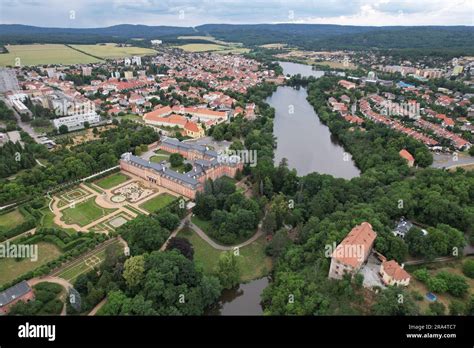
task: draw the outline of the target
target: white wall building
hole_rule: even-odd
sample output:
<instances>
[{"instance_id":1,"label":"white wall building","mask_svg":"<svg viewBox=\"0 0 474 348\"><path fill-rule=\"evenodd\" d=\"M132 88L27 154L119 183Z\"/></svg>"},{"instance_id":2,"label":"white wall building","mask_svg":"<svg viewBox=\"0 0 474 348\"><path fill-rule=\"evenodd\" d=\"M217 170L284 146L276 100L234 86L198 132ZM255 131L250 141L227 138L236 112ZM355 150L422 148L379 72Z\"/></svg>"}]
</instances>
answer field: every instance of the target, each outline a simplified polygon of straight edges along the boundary
<instances>
[{"instance_id":1,"label":"white wall building","mask_svg":"<svg viewBox=\"0 0 474 348\"><path fill-rule=\"evenodd\" d=\"M58 118L53 120L54 127L58 130L60 126L65 125L67 126L69 130L74 129L80 128L84 127L84 123L88 121L90 125L100 122L100 115L94 112L84 114L80 114L69 116Z\"/></svg>"}]
</instances>

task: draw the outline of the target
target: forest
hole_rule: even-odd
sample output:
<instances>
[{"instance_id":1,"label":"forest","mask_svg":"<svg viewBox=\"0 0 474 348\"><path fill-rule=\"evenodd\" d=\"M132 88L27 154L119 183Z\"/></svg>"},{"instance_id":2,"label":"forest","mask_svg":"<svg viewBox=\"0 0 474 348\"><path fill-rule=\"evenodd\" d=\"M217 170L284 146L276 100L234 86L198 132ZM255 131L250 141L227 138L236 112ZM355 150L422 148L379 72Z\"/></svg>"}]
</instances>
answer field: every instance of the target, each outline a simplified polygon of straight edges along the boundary
<instances>
[{"instance_id":1,"label":"forest","mask_svg":"<svg viewBox=\"0 0 474 348\"><path fill-rule=\"evenodd\" d=\"M273 186L273 192L264 192L270 200L270 213L264 221L264 229L275 236L280 236L285 223L297 228L298 236L295 241L285 238L278 238L278 262L273 274L274 280L264 293L264 307L267 314L295 314L316 315L339 314L371 314L395 315L420 313L412 294L403 289L390 289L382 291L380 295L367 294L361 297L364 292L357 277L340 282L327 279L330 260L324 256L324 246L334 242L339 243L355 225L368 221L377 233L375 248L388 258L403 262L409 254L429 259L451 254L453 250L462 250L467 241L474 242L474 173L461 170L451 172L429 168L409 169L398 157L400 147L408 147L421 158L426 158L425 166L431 163L422 144L407 139L404 135L366 123L364 132L347 130L352 126L327 109L324 91L334 89L336 80L328 76L308 83L308 100L313 106L322 120L338 138L352 155L357 165L362 171L362 175L349 181L315 173L299 178L283 162L277 168L267 167L264 176L259 175L259 165L253 170L254 177L266 177L272 182L265 186ZM406 240L395 237L391 232L396 220L403 216L428 227L428 237L421 238L419 229L412 230ZM391 303L400 294L404 294L407 301L394 307ZM474 299L465 298L471 313L474 309ZM376 301L369 309L360 298ZM289 293L294 295L294 303L288 303Z\"/></svg>"}]
</instances>

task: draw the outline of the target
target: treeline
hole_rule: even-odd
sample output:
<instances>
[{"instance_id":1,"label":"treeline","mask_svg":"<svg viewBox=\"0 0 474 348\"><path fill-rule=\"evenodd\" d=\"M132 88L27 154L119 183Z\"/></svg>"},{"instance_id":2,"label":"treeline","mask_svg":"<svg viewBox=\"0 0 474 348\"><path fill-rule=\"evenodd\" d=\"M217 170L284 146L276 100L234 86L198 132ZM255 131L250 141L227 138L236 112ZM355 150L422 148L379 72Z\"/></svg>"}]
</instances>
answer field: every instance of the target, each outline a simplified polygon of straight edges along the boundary
<instances>
[{"instance_id":1,"label":"treeline","mask_svg":"<svg viewBox=\"0 0 474 348\"><path fill-rule=\"evenodd\" d=\"M34 167L36 163L33 153L24 148L19 142L15 143L9 141L0 148L0 178L5 178L10 176L22 170Z\"/></svg>"},{"instance_id":2,"label":"treeline","mask_svg":"<svg viewBox=\"0 0 474 348\"><path fill-rule=\"evenodd\" d=\"M102 132L99 140L84 143L70 148L62 148L47 154L48 165L44 168L36 167L26 172L20 173L15 179L8 182L0 182L0 203L6 203L30 196L40 195L47 191L55 188L61 184L71 182L116 165L121 155L125 152L133 152L136 147L143 144L149 144L158 140L159 136L153 129L128 121L122 121L115 127Z\"/></svg>"}]
</instances>

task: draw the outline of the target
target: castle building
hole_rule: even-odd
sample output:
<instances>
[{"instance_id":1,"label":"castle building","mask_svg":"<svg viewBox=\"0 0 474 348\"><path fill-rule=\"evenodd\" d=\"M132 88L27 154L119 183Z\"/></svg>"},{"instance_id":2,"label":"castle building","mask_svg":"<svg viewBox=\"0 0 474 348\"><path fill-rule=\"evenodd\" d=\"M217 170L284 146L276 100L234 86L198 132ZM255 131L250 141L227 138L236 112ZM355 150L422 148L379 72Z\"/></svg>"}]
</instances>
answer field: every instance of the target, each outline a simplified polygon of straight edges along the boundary
<instances>
[{"instance_id":1,"label":"castle building","mask_svg":"<svg viewBox=\"0 0 474 348\"><path fill-rule=\"evenodd\" d=\"M363 222L363 223L353 228L349 233L335 249L331 257L331 261L329 273L329 278L341 279L345 273L353 274L357 273L362 266L366 261L372 249L376 237L376 233L368 222Z\"/></svg>"},{"instance_id":2,"label":"castle building","mask_svg":"<svg viewBox=\"0 0 474 348\"><path fill-rule=\"evenodd\" d=\"M194 161L193 169L186 173L179 173L161 164L151 162L135 156L130 153L124 153L121 157L120 166L123 171L129 172L142 178L154 184L168 189L190 199L194 199L197 192L203 192L205 181L209 179L215 180L223 176L234 177L237 171L243 168L241 161L220 161L217 152L209 150L205 146L184 143L172 138L167 138L160 144L159 149L173 153L179 153L190 161Z\"/></svg>"}]
</instances>

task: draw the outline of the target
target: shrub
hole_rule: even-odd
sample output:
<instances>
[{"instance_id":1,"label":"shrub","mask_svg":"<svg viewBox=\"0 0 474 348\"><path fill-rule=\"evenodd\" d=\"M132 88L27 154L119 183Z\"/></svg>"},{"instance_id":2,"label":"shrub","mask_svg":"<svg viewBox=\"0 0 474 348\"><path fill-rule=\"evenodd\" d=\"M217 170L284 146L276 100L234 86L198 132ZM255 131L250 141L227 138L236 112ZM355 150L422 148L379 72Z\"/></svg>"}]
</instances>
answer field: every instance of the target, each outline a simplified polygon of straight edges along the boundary
<instances>
[{"instance_id":1,"label":"shrub","mask_svg":"<svg viewBox=\"0 0 474 348\"><path fill-rule=\"evenodd\" d=\"M427 285L428 289L432 292L443 293L447 291L448 289L448 287L445 281L445 280L442 279L438 277L432 277L427 280Z\"/></svg>"},{"instance_id":2,"label":"shrub","mask_svg":"<svg viewBox=\"0 0 474 348\"><path fill-rule=\"evenodd\" d=\"M465 275L470 278L474 278L474 259L467 259L463 264L463 265L462 269L464 274Z\"/></svg>"}]
</instances>

